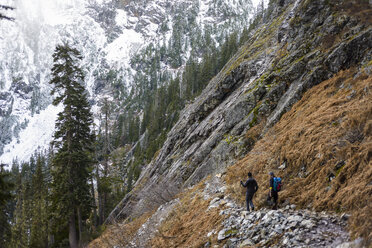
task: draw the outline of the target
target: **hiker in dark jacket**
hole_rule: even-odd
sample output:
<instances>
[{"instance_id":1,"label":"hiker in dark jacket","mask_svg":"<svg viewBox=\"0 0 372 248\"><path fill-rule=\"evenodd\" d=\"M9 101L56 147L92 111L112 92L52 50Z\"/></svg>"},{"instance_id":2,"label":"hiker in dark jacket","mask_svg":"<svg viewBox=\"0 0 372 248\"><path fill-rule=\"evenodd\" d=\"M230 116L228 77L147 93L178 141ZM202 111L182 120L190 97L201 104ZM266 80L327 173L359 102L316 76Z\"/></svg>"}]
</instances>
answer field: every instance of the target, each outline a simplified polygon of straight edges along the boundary
<instances>
[{"instance_id":1,"label":"hiker in dark jacket","mask_svg":"<svg viewBox=\"0 0 372 248\"><path fill-rule=\"evenodd\" d=\"M242 186L247 188L246 195L247 212L248 211L250 211L250 206L253 212L254 211L254 207L253 202L252 200L255 193L258 189L258 185L256 181L252 176L252 174L250 171L248 174L248 179L244 184L241 180L240 182Z\"/></svg>"},{"instance_id":2,"label":"hiker in dark jacket","mask_svg":"<svg viewBox=\"0 0 372 248\"><path fill-rule=\"evenodd\" d=\"M269 194L270 200L272 197L274 201L274 205L272 209L276 210L277 208L278 197L278 193L275 189L274 191L274 178L275 176L273 172L271 172L269 173L270 177L269 185L270 187Z\"/></svg>"}]
</instances>

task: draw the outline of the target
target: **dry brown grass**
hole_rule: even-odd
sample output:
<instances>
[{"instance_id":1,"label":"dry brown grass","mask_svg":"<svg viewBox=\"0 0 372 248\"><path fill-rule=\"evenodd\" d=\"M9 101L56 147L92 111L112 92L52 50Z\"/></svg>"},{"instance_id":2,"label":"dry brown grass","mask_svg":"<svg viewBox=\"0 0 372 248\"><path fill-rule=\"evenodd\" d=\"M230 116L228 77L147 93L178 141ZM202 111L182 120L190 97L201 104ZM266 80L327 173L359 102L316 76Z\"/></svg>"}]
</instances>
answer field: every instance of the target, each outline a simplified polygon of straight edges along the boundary
<instances>
[{"instance_id":1,"label":"dry brown grass","mask_svg":"<svg viewBox=\"0 0 372 248\"><path fill-rule=\"evenodd\" d=\"M344 0L340 1L329 1L331 5L333 12L335 15L335 19L342 15L353 18L360 24L363 24L369 26L372 22L372 8L370 4L369 5L369 0ZM333 33L324 35L321 46L321 51L326 52L335 44L339 44L344 38L345 33L350 32L350 27L346 26L338 33Z\"/></svg>"},{"instance_id":2,"label":"dry brown grass","mask_svg":"<svg viewBox=\"0 0 372 248\"><path fill-rule=\"evenodd\" d=\"M229 192L243 203L243 190L239 185L239 181L246 177L247 171L252 171L261 187L256 198L258 207L263 205L268 189L269 171L273 171L284 179L284 189L280 194L281 202L287 200L300 206L322 210L353 213L349 221L353 236L363 236L372 241L372 165L371 161L372 151L372 93L371 76L364 75L354 79L354 70L342 71L333 78L324 82L305 93L302 99L287 113L281 119L274 127L269 130L261 140L257 142L252 151L242 160L228 169L226 180L229 185ZM285 170L279 171L278 167L286 160L287 166ZM339 161L345 161L345 165L339 169L334 168ZM328 177L332 174L336 177L331 182Z\"/></svg>"},{"instance_id":3,"label":"dry brown grass","mask_svg":"<svg viewBox=\"0 0 372 248\"><path fill-rule=\"evenodd\" d=\"M341 34L338 34L337 36L333 34L328 34L326 35L325 35L322 41L322 43L321 47L322 51L326 51L332 47L336 40L336 38L339 42Z\"/></svg>"},{"instance_id":4,"label":"dry brown grass","mask_svg":"<svg viewBox=\"0 0 372 248\"><path fill-rule=\"evenodd\" d=\"M369 0L343 0L341 1L330 1L332 5L333 11L342 12L349 16L353 16L357 17L358 22L364 23L370 25L372 22L372 8L369 2Z\"/></svg>"},{"instance_id":5,"label":"dry brown grass","mask_svg":"<svg viewBox=\"0 0 372 248\"><path fill-rule=\"evenodd\" d=\"M129 243L133 238L139 229L151 216L155 212L149 212L136 219L126 224L123 223L121 224L110 225L100 237L91 242L88 246L90 248L110 248L114 246L120 247L124 247L129 244Z\"/></svg>"},{"instance_id":6,"label":"dry brown grass","mask_svg":"<svg viewBox=\"0 0 372 248\"><path fill-rule=\"evenodd\" d=\"M155 237L147 244L152 247L199 247L210 241L217 244L216 236L209 241L206 234L214 228L217 232L220 228L223 217L219 215L220 209L217 208L207 211L210 200L203 200L202 190L204 189L204 183L207 178L191 189L177 195L180 201L161 224ZM100 237L89 244L88 248L101 248L117 246L124 247L132 241L140 227L155 213L153 212L145 214L139 218L126 224L120 224L109 226L107 230Z\"/></svg>"},{"instance_id":7,"label":"dry brown grass","mask_svg":"<svg viewBox=\"0 0 372 248\"><path fill-rule=\"evenodd\" d=\"M216 237L212 240L208 240L207 233L214 229L218 231L221 226L222 216L219 215L219 209L212 209L207 211L209 204L209 200L205 201L199 191L202 187L204 183L200 183L199 185L181 195L180 199L180 203L170 214L162 224L159 229L159 233L151 242L151 247L202 247L206 242L210 241L212 244L217 242Z\"/></svg>"}]
</instances>

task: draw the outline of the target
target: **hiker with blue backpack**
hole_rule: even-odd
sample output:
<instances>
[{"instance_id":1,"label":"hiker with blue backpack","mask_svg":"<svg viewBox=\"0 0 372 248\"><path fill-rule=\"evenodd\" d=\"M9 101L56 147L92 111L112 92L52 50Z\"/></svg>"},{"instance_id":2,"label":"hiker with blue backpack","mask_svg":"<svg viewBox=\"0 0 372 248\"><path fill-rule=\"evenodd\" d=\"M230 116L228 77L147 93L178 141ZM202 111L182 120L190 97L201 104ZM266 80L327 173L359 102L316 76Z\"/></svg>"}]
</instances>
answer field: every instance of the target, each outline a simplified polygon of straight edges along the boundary
<instances>
[{"instance_id":1,"label":"hiker with blue backpack","mask_svg":"<svg viewBox=\"0 0 372 248\"><path fill-rule=\"evenodd\" d=\"M276 210L277 209L278 199L278 193L281 189L282 184L281 179L280 177L275 177L274 173L272 172L269 173L270 177L270 183L269 198L274 200L274 205L272 209Z\"/></svg>"},{"instance_id":2,"label":"hiker with blue backpack","mask_svg":"<svg viewBox=\"0 0 372 248\"><path fill-rule=\"evenodd\" d=\"M256 181L252 176L252 172L248 172L248 179L244 184L241 180L240 182L242 186L247 188L246 194L246 198L247 210L249 212L251 206L252 211L254 211L253 197L255 193L258 189L258 185Z\"/></svg>"}]
</instances>

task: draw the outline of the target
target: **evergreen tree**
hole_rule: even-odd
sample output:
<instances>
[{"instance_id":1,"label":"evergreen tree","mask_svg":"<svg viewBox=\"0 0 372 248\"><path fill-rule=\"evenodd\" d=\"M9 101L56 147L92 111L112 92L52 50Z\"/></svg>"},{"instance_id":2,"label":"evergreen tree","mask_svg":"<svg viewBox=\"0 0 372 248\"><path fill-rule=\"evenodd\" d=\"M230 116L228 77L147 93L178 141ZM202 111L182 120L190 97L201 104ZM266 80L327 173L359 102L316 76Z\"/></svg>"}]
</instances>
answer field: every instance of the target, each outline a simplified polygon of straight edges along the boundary
<instances>
[{"instance_id":1,"label":"evergreen tree","mask_svg":"<svg viewBox=\"0 0 372 248\"><path fill-rule=\"evenodd\" d=\"M12 236L11 240L10 247L14 248L23 247L29 247L30 220L31 216L31 211L30 200L32 196L30 183L28 179L30 175L30 168L28 163L23 163L21 166L21 172L17 174L16 185L18 186L16 192L16 203L14 213L12 228Z\"/></svg>"},{"instance_id":2,"label":"evergreen tree","mask_svg":"<svg viewBox=\"0 0 372 248\"><path fill-rule=\"evenodd\" d=\"M13 185L13 184L10 180L10 173L4 170L3 168L4 164L1 164L0 167L0 247L5 247L5 243L6 245L10 240L10 228L8 210L7 208L8 204L12 197L11 192Z\"/></svg>"},{"instance_id":3,"label":"evergreen tree","mask_svg":"<svg viewBox=\"0 0 372 248\"><path fill-rule=\"evenodd\" d=\"M247 40L248 42L249 37L249 33L247 28L245 26L242 33L243 34L241 34L239 42L239 46L242 46Z\"/></svg>"},{"instance_id":4,"label":"evergreen tree","mask_svg":"<svg viewBox=\"0 0 372 248\"><path fill-rule=\"evenodd\" d=\"M40 153L37 157L36 168L35 174L33 174L32 183L33 194L32 207L31 231L30 238L30 247L48 247L48 219L47 210L48 202L47 198L48 194L48 186L45 179L45 175L44 171L45 165L45 159Z\"/></svg>"},{"instance_id":5,"label":"evergreen tree","mask_svg":"<svg viewBox=\"0 0 372 248\"><path fill-rule=\"evenodd\" d=\"M103 224L106 215L105 215L107 204L108 199L110 191L110 184L108 179L109 167L109 159L110 153L112 149L111 148L109 125L110 120L111 108L110 103L106 97L103 101L103 104L101 110L104 116L103 117L102 122L104 126L103 143L102 160L103 158L103 169L101 178L96 180L100 182L97 188L98 188L99 215L99 225ZM100 176L99 172L97 175Z\"/></svg>"},{"instance_id":6,"label":"evergreen tree","mask_svg":"<svg viewBox=\"0 0 372 248\"><path fill-rule=\"evenodd\" d=\"M114 141L113 142L113 146L116 148L121 147L119 146L123 145L122 141L122 137L124 124L124 116L123 114L119 114L118 119L115 123L114 133L113 137Z\"/></svg>"},{"instance_id":7,"label":"evergreen tree","mask_svg":"<svg viewBox=\"0 0 372 248\"><path fill-rule=\"evenodd\" d=\"M49 83L53 85L52 95L57 95L53 102L54 105L63 104L64 108L58 115L56 122L56 129L52 143L55 151L52 161L51 176L52 174L51 193L51 211L55 226L55 231L60 231L58 227L62 228L68 226L70 247L74 248L78 246L78 239L83 237L81 237L84 219L86 219L92 202L92 197L89 183L90 173L92 162L91 154L93 150L94 139L94 135L91 130L93 120L86 94L83 86L84 76L82 71L78 66L82 58L78 50L72 48L67 44L57 46L53 58L54 64L52 70L52 79ZM76 220L79 227L79 238L76 229Z\"/></svg>"},{"instance_id":8,"label":"evergreen tree","mask_svg":"<svg viewBox=\"0 0 372 248\"><path fill-rule=\"evenodd\" d=\"M21 217L20 228L21 226L21 244L25 246L26 247L30 247L30 236L29 234L31 230L32 208L32 197L33 197L31 181L29 178L31 175L31 171L28 163L26 163L22 165L22 175L25 179L23 183L21 194L22 199L21 212L22 212Z\"/></svg>"},{"instance_id":9,"label":"evergreen tree","mask_svg":"<svg viewBox=\"0 0 372 248\"><path fill-rule=\"evenodd\" d=\"M210 79L214 76L213 73L213 58L209 54L205 54L203 58L203 64L202 62L200 77L199 81L200 83L195 87L197 87L197 91L198 93L202 91L203 90L205 85L207 85Z\"/></svg>"}]
</instances>

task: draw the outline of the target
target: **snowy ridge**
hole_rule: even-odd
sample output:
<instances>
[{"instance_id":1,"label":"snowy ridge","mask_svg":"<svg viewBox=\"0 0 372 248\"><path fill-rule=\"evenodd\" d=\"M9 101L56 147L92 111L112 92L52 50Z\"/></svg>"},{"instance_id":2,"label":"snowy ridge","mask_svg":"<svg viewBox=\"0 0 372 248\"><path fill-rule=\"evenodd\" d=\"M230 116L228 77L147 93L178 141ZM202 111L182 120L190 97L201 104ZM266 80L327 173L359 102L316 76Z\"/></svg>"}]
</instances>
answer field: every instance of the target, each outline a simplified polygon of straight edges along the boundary
<instances>
[{"instance_id":1,"label":"snowy ridge","mask_svg":"<svg viewBox=\"0 0 372 248\"><path fill-rule=\"evenodd\" d=\"M110 92L102 90L100 78L111 70L115 70L119 74L122 83L129 87L133 86L133 77L136 72L131 66L131 58L151 43L159 44L168 43L173 31L173 24L176 13L171 12L176 8L185 8L185 15L189 11L196 11L197 21L202 29L207 25L214 25L223 27L220 36L230 32L230 28L247 24L251 13L251 0L184 0L175 2L170 0L133 1L120 2L108 0L58 0L54 1L40 0L33 1L23 0L18 0L14 3L17 9L14 14L16 22L1 21L0 27L0 163L11 164L13 159L26 160L39 148L42 150L47 149L54 130L54 121L60 108L50 106L52 98L49 94L51 88L48 83L50 79L50 69L52 65L52 57L56 44L67 41L81 51L84 58L81 66L86 74L86 86L94 105ZM168 70L172 76L178 71L162 64L162 70ZM191 52L187 49L182 56L185 60ZM99 108L93 105L93 112L98 114ZM168 26L168 30L161 30L164 23ZM236 18L227 18L235 14ZM212 34L214 39L218 34ZM226 12L226 17L222 10Z\"/></svg>"}]
</instances>

